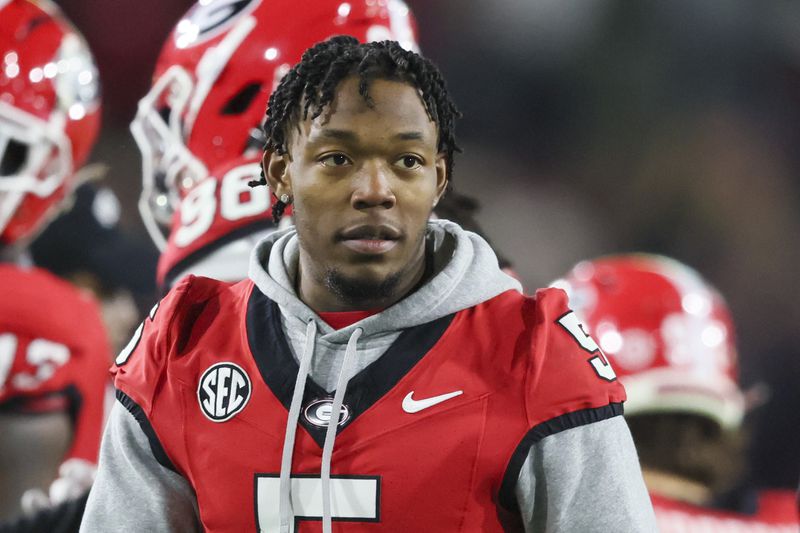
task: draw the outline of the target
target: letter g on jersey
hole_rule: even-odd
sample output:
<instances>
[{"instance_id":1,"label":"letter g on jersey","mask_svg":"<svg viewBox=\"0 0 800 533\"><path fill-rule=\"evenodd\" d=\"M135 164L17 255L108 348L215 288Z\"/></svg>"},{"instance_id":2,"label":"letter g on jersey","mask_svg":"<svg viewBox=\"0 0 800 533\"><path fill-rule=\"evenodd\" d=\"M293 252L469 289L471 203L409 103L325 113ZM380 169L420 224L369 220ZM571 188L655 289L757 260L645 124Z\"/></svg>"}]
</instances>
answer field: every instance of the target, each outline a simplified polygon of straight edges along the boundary
<instances>
[{"instance_id":1,"label":"letter g on jersey","mask_svg":"<svg viewBox=\"0 0 800 533\"><path fill-rule=\"evenodd\" d=\"M228 362L215 363L205 371L200 379L197 391L198 400L202 411L207 418L214 422L223 422L230 419L244 408L250 399L252 387L248 374L236 364Z\"/></svg>"}]
</instances>

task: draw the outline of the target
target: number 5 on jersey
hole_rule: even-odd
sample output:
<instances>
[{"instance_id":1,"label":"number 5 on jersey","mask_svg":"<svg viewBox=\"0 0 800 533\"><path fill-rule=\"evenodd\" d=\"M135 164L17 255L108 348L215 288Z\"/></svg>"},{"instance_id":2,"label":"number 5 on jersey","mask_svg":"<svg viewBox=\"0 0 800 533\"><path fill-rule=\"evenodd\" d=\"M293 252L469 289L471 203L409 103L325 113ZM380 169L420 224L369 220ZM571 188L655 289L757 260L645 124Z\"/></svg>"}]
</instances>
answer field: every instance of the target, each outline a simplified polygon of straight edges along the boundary
<instances>
[{"instance_id":1,"label":"number 5 on jersey","mask_svg":"<svg viewBox=\"0 0 800 533\"><path fill-rule=\"evenodd\" d=\"M332 517L334 521L353 522L378 522L380 518L380 478L373 476L332 476L330 481ZM294 520L290 525L290 533L294 533L299 522L308 520L319 521L322 517L322 487L320 477L310 474L292 474L291 479L291 497ZM263 533L280 533L280 516L278 504L280 500L280 483L279 474L256 474L255 484L256 516L259 531Z\"/></svg>"},{"instance_id":2,"label":"number 5 on jersey","mask_svg":"<svg viewBox=\"0 0 800 533\"><path fill-rule=\"evenodd\" d=\"M585 330L583 325L573 311L568 312L555 321L560 325L574 338L581 348L591 354L597 354L588 360L591 365L599 377L608 381L614 381L617 377L611 365L602 351L595 341Z\"/></svg>"}]
</instances>

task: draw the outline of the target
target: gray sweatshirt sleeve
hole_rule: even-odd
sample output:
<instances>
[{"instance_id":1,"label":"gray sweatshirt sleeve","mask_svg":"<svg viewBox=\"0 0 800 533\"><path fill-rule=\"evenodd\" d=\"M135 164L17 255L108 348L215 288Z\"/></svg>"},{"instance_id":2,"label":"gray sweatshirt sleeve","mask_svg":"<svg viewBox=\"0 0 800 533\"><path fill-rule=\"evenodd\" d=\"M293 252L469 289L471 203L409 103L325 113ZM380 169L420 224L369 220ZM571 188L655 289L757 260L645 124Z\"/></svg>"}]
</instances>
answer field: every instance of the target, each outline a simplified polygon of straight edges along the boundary
<instances>
[{"instance_id":1,"label":"gray sweatshirt sleeve","mask_svg":"<svg viewBox=\"0 0 800 533\"><path fill-rule=\"evenodd\" d=\"M184 532L201 531L195 495L189 483L185 478L157 462L152 453L148 439L136 420L118 401L114 404L104 433L100 454L98 473L89 496L80 530L87 533L112 531L121 533L149 531L168 532Z\"/></svg>"},{"instance_id":2,"label":"gray sweatshirt sleeve","mask_svg":"<svg viewBox=\"0 0 800 533\"><path fill-rule=\"evenodd\" d=\"M644 484L635 448L627 424L622 416L615 417L566 430L546 437L532 445L518 477L515 492L526 532L559 533L574 532L578 533L605 532L651 533L657 531L652 505Z\"/></svg>"}]
</instances>

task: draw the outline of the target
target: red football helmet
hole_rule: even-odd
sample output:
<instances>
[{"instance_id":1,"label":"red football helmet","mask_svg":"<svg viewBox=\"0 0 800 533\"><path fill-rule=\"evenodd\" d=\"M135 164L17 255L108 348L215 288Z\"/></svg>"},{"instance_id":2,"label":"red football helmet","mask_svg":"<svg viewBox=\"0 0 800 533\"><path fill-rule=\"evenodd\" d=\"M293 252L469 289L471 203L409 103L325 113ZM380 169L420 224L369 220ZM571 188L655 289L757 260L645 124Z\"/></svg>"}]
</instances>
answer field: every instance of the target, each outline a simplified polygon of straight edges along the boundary
<instances>
[{"instance_id":1,"label":"red football helmet","mask_svg":"<svg viewBox=\"0 0 800 533\"><path fill-rule=\"evenodd\" d=\"M76 187L75 172L87 158L98 132L100 121L100 103L98 75L93 58L82 36L64 17L56 6L47 0L0 0L0 246L31 238L56 211L60 201Z\"/></svg>"},{"instance_id":2,"label":"red football helmet","mask_svg":"<svg viewBox=\"0 0 800 533\"><path fill-rule=\"evenodd\" d=\"M729 311L721 295L694 270L672 259L651 255L620 255L578 263L566 276L552 284L567 291L571 305L612 363L615 370L627 389L626 414L661 412L689 412L709 417L724 427L733 428L740 424L745 410L744 397L738 386L738 369L734 327Z\"/></svg>"},{"instance_id":3,"label":"red football helmet","mask_svg":"<svg viewBox=\"0 0 800 533\"><path fill-rule=\"evenodd\" d=\"M195 185L181 201L173 216L172 226L167 245L160 255L157 270L157 284L163 289L167 289L187 274L200 275L226 281L239 281L247 277L250 253L257 241L276 229L271 219L271 198L266 187L249 187L248 182L258 178L260 171L261 153L248 156L240 156L213 169L210 175Z\"/></svg>"},{"instance_id":4,"label":"red football helmet","mask_svg":"<svg viewBox=\"0 0 800 533\"><path fill-rule=\"evenodd\" d=\"M394 39L409 48L416 49L415 23L408 8L399 0L321 0L299 3L294 0L201 0L179 21L162 49L156 68L152 88L141 101L131 129L143 157L143 187L139 208L148 231L160 250L165 248L172 215L182 197L209 174L209 169L253 150L259 153L265 141L260 130L269 96L282 77L311 45L335 35L351 35L363 41Z\"/></svg>"}]
</instances>

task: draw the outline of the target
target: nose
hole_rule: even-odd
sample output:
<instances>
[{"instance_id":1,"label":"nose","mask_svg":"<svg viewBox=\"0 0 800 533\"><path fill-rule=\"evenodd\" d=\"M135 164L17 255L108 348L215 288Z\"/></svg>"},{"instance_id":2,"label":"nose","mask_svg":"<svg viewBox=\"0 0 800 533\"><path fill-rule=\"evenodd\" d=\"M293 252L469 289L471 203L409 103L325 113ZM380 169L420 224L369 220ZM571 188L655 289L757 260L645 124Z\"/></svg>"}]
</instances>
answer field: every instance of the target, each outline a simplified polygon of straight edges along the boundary
<instances>
[{"instance_id":1,"label":"nose","mask_svg":"<svg viewBox=\"0 0 800 533\"><path fill-rule=\"evenodd\" d=\"M381 163L376 162L365 164L362 168L355 180L355 186L351 198L351 202L354 208L361 210L379 207L386 209L390 209L396 205L396 198L393 192L390 181L390 170L386 169Z\"/></svg>"}]
</instances>

